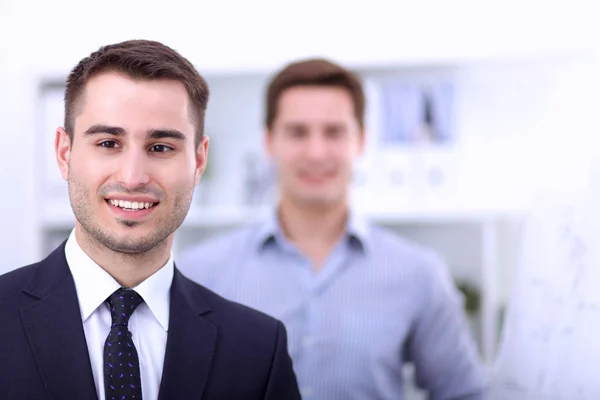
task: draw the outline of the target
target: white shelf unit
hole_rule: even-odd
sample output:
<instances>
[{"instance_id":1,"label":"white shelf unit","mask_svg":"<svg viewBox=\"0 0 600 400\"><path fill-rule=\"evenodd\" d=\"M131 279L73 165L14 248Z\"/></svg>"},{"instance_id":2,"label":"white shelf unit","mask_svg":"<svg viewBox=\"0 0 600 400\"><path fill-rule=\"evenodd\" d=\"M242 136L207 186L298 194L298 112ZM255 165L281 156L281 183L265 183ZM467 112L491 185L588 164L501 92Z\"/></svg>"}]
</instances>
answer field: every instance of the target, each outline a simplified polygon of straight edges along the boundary
<instances>
[{"instance_id":1,"label":"white shelf unit","mask_svg":"<svg viewBox=\"0 0 600 400\"><path fill-rule=\"evenodd\" d=\"M352 200L356 207L375 223L385 226L408 238L439 251L446 261L455 279L475 284L481 293L480 311L471 318L471 326L482 356L489 367L494 360L503 307L507 299L516 252L520 222L529 195L521 181L497 179L497 164L506 154L495 154L500 138L507 131L514 131L519 122L498 124L499 118L481 104L493 99L497 111L511 114L522 105L509 96L523 96L523 87L508 84L513 78L493 66L467 64L414 67L393 66L364 68L359 71L365 80L369 105L367 120L368 128L367 151L357 167L362 179L353 186ZM177 235L175 253L179 253L200 240L241 225L268 213L274 196L268 195L262 204L249 205L244 203L244 159L250 154L263 158L261 144L264 89L269 73L244 73L242 68L234 73L212 74L207 77L211 90L206 128L211 139L209 152L210 174L204 178L189 215ZM395 76L410 81L420 81L442 77L451 79L457 84L456 124L457 142L444 148L390 148L379 143L378 83ZM40 134L45 136L38 150L44 172L39 187L49 195L39 211L39 258L69 235L74 220L66 194L66 185L60 178L54 159L52 140L56 126L62 125L62 91L59 79L52 79L40 88ZM451 185L438 187L422 186L428 168L436 164L450 170L447 178ZM404 168L411 179L408 184L395 186L389 183L390 168ZM532 101L526 95L522 102ZM510 165L515 170L523 165Z\"/></svg>"}]
</instances>

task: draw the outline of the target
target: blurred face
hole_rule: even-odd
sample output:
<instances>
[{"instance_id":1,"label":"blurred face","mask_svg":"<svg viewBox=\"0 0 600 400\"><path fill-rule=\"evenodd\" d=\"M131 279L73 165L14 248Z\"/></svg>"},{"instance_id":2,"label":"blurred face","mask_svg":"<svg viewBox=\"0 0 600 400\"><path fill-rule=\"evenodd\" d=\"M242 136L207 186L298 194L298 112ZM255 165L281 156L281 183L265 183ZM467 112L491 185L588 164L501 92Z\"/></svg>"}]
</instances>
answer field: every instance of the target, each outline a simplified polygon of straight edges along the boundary
<instances>
[{"instance_id":1,"label":"blurred face","mask_svg":"<svg viewBox=\"0 0 600 400\"><path fill-rule=\"evenodd\" d=\"M355 116L351 95L343 88L311 86L309 87L292 87L283 92L279 100L276 118L271 129L266 135L266 147L277 168L281 194L285 198L310 206L326 206L346 201L354 162L364 147L364 135Z\"/></svg>"},{"instance_id":2,"label":"blurred face","mask_svg":"<svg viewBox=\"0 0 600 400\"><path fill-rule=\"evenodd\" d=\"M93 77L87 84L81 109L74 122L73 143L62 128L57 131L56 140L57 158L62 175L68 182L70 201L79 226L87 236L116 252L132 254L144 253L170 237L183 221L189 209L194 189L205 167L208 143L206 137L197 150L194 143L195 126L189 111L189 98L182 83L168 80L135 81L117 73L107 72Z\"/></svg>"}]
</instances>

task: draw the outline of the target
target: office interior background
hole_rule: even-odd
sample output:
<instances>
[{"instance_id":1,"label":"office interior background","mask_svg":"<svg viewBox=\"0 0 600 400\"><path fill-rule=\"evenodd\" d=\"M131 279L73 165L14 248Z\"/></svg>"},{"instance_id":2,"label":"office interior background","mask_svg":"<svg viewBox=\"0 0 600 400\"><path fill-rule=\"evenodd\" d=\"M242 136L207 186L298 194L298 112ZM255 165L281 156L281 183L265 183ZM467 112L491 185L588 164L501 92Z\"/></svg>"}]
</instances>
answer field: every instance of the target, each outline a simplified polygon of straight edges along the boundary
<instances>
[{"instance_id":1,"label":"office interior background","mask_svg":"<svg viewBox=\"0 0 600 400\"><path fill-rule=\"evenodd\" d=\"M585 187L597 145L600 78L593 2L561 1L368 1L342 2L338 0L293 2L268 0L244 1L108 1L87 4L70 0L40 1L0 0L0 134L4 148L0 162L2 195L0 199L0 273L40 259L65 238L74 224L64 182L60 177L53 150L54 129L62 123L62 92L65 76L77 61L101 45L133 38L155 39L171 46L191 60L208 81L212 92L207 114L207 133L210 138L209 168L198 187L191 212L176 238L176 255L198 241L266 214L276 198L272 170L261 148L263 93L268 76L277 68L295 59L322 55L358 71L365 84L368 104L366 152L357 166L352 195L353 205L375 222L439 251L446 260L458 285L465 294L465 307L484 362L491 368L496 357L505 309L510 300L516 271L523 256L523 226L543 192L563 196Z\"/></svg>"}]
</instances>

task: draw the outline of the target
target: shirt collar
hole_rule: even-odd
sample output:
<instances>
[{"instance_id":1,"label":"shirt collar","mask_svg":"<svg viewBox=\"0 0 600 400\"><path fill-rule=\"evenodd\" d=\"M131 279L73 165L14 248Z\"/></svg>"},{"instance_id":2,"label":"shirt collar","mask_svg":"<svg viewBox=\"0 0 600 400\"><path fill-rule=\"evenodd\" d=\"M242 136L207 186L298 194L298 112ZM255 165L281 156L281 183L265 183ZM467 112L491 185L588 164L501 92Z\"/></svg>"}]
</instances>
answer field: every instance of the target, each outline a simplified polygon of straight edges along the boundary
<instances>
[{"instance_id":1,"label":"shirt collar","mask_svg":"<svg viewBox=\"0 0 600 400\"><path fill-rule=\"evenodd\" d=\"M346 238L357 243L363 250L367 250L371 246L370 241L370 228L366 217L355 210L350 210L346 225ZM284 246L288 245L279 221L277 209L274 212L270 213L269 217L260 225L256 236L259 249L262 249L266 246L275 242Z\"/></svg>"},{"instance_id":2,"label":"shirt collar","mask_svg":"<svg viewBox=\"0 0 600 400\"><path fill-rule=\"evenodd\" d=\"M258 230L256 237L258 247L262 249L278 237L282 236L282 231L277 217L277 213L273 212L259 225Z\"/></svg>"},{"instance_id":3,"label":"shirt collar","mask_svg":"<svg viewBox=\"0 0 600 400\"><path fill-rule=\"evenodd\" d=\"M65 245L65 255L74 280L79 301L82 319L84 323L96 309L103 304L112 293L121 287L117 281L89 257L78 244L75 235L75 229L73 229ZM156 272L134 288L142 298L165 331L167 331L169 322L170 289L174 273L173 255L171 255L166 264Z\"/></svg>"},{"instance_id":4,"label":"shirt collar","mask_svg":"<svg viewBox=\"0 0 600 400\"><path fill-rule=\"evenodd\" d=\"M346 230L348 235L359 243L363 250L368 251L371 246L371 238L370 229L368 221L366 217L355 210L351 210L348 218Z\"/></svg>"}]
</instances>

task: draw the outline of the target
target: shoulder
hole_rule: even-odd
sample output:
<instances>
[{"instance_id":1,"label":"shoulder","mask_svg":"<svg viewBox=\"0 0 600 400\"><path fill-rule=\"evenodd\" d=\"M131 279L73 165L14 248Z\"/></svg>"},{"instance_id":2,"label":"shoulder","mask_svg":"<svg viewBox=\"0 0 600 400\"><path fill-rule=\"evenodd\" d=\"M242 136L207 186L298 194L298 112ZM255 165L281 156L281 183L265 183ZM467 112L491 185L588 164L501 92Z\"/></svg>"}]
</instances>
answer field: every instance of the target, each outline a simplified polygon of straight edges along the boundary
<instances>
[{"instance_id":1,"label":"shoulder","mask_svg":"<svg viewBox=\"0 0 600 400\"><path fill-rule=\"evenodd\" d=\"M401 268L405 271L409 270L420 276L430 278L441 273L447 272L447 266L441 254L431 247L427 246L405 237L387 228L376 225L370 226L370 237L373 248L374 254L382 258L384 264L394 268Z\"/></svg>"},{"instance_id":2,"label":"shoulder","mask_svg":"<svg viewBox=\"0 0 600 400\"><path fill-rule=\"evenodd\" d=\"M373 256L376 260L376 268L381 269L391 282L408 284L407 289L415 298L419 298L423 304L441 301L451 303L457 301L461 302L462 298L447 262L438 250L402 236L389 229L376 226L371 229L371 241L373 249Z\"/></svg>"},{"instance_id":3,"label":"shoulder","mask_svg":"<svg viewBox=\"0 0 600 400\"><path fill-rule=\"evenodd\" d=\"M257 223L246 226L235 228L226 232L220 233L208 239L202 240L192 244L183 249L176 257L175 262L180 271L193 280L208 283L212 276L220 273L231 264L232 257L241 257L251 251L252 247L256 242L256 234L258 227Z\"/></svg>"},{"instance_id":4,"label":"shoulder","mask_svg":"<svg viewBox=\"0 0 600 400\"><path fill-rule=\"evenodd\" d=\"M187 289L188 295L199 314L205 327L209 326L218 339L214 344L213 377L213 387L227 387L233 379L237 383L232 392L232 397L249 396L251 392L256 392L255 398L264 396L265 384L270 386L275 385L281 390L288 390L290 395L296 386L293 377L293 369L289 356L287 344L287 332L282 322L259 311L227 299L200 285L184 278L179 280ZM206 336L188 336L188 340L206 340ZM200 333L206 331L197 331L193 327L188 331Z\"/></svg>"},{"instance_id":5,"label":"shoulder","mask_svg":"<svg viewBox=\"0 0 600 400\"><path fill-rule=\"evenodd\" d=\"M28 285L38 269L40 263L29 264L31 265L22 266L1 275L0 276L0 308L20 298L19 296L24 288Z\"/></svg>"},{"instance_id":6,"label":"shoulder","mask_svg":"<svg viewBox=\"0 0 600 400\"><path fill-rule=\"evenodd\" d=\"M275 329L279 321L273 317L255 309L234 301L229 300L209 289L197 284L203 292L203 294L217 313L222 313L227 315L227 321L238 326L247 328L253 326L258 328Z\"/></svg>"},{"instance_id":7,"label":"shoulder","mask_svg":"<svg viewBox=\"0 0 600 400\"><path fill-rule=\"evenodd\" d=\"M0 296L12 290L21 290L32 278L35 274L39 266L40 262L39 262L19 267L15 269L0 275Z\"/></svg>"},{"instance_id":8,"label":"shoulder","mask_svg":"<svg viewBox=\"0 0 600 400\"><path fill-rule=\"evenodd\" d=\"M202 259L218 257L222 257L224 248L228 250L234 245L237 249L249 245L257 229L257 224L253 224L232 229L225 232L219 233L207 239L201 240L185 247L178 257L178 263L187 263L197 261L200 255Z\"/></svg>"},{"instance_id":9,"label":"shoulder","mask_svg":"<svg viewBox=\"0 0 600 400\"><path fill-rule=\"evenodd\" d=\"M246 343L251 342L255 345L264 344L272 347L273 340L280 334L279 330L284 329L282 323L277 319L262 312L242 304L229 300L210 289L183 276L188 291L192 291L201 297L202 301L206 301L211 311L205 314L205 318L217 326L224 335L237 340L244 340ZM198 299L196 295L191 297Z\"/></svg>"},{"instance_id":10,"label":"shoulder","mask_svg":"<svg viewBox=\"0 0 600 400\"><path fill-rule=\"evenodd\" d=\"M373 227L373 240L376 257L383 257L380 264L385 265L386 271L386 276L396 278L389 281L396 282L401 281L410 284L406 287L411 296L419 305L418 319L428 314L434 315L444 309L453 308L459 310L465 300L457 287L451 271L445 259L437 250L401 236L393 231L379 227Z\"/></svg>"}]
</instances>

